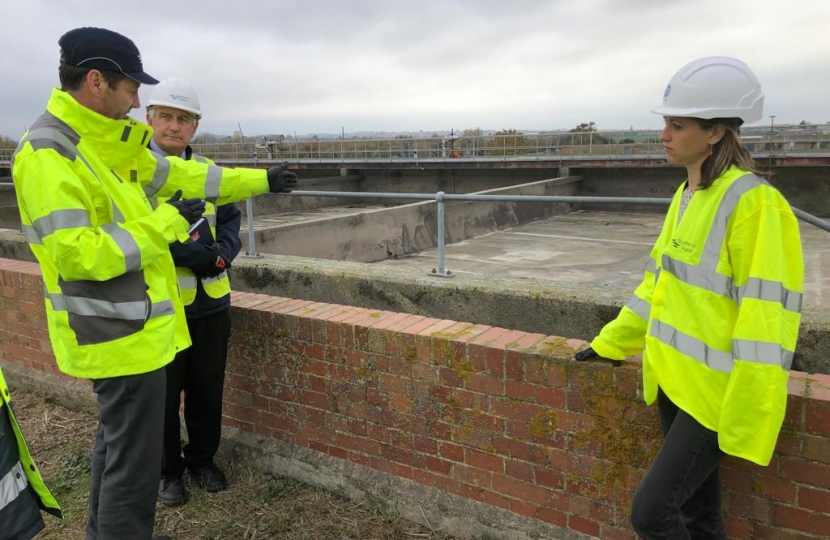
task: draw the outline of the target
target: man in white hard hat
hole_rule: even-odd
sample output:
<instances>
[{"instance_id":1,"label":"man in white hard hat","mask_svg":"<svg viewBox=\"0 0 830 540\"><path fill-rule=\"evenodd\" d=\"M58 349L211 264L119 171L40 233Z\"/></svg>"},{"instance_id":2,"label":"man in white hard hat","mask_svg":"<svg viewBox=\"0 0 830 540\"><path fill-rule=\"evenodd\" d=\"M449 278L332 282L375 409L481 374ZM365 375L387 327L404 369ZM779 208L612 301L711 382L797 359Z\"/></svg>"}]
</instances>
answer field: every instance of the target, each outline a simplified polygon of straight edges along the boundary
<instances>
[{"instance_id":1,"label":"man in white hard hat","mask_svg":"<svg viewBox=\"0 0 830 540\"><path fill-rule=\"evenodd\" d=\"M230 311L230 288L227 271L241 248L240 233L241 211L233 204L215 206L208 201L204 216L205 221L193 231L190 241L172 243L170 249L176 268L189 331L193 346L177 353L174 361L166 365L167 379L165 414L164 444L158 498L165 506L174 507L188 502L189 494L182 481L183 471L188 470L194 483L211 492L223 491L227 486L226 476L213 461L220 441L223 384L231 324ZM155 131L148 147L158 154L211 163L208 159L193 153L190 143L196 132L202 114L198 94L190 83L180 78L167 78L154 87L147 104L146 120ZM182 448L179 415L182 391L184 394L184 413L188 442Z\"/></svg>"}]
</instances>

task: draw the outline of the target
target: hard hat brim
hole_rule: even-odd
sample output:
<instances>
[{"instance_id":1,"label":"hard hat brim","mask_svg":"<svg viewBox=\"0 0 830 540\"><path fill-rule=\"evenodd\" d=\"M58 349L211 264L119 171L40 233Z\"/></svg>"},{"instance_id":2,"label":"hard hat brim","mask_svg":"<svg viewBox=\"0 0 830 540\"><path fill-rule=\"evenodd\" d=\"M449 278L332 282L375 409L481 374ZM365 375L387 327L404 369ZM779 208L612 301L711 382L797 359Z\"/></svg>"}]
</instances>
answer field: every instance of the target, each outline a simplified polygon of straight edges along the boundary
<instances>
[{"instance_id":1,"label":"hard hat brim","mask_svg":"<svg viewBox=\"0 0 830 540\"><path fill-rule=\"evenodd\" d=\"M744 123L748 124L756 122L761 119L760 115L751 109L746 109L742 111L737 111L733 109L690 108L681 108L660 106L649 111L662 116L673 117L680 117L699 118L709 120L717 118L740 118Z\"/></svg>"},{"instance_id":2,"label":"hard hat brim","mask_svg":"<svg viewBox=\"0 0 830 540\"><path fill-rule=\"evenodd\" d=\"M166 103L152 101L148 102L146 106L148 110L154 107L163 107L178 110L184 111L194 116L196 120L200 120L202 116L200 112L192 108L187 107L183 106L176 106Z\"/></svg>"}]
</instances>

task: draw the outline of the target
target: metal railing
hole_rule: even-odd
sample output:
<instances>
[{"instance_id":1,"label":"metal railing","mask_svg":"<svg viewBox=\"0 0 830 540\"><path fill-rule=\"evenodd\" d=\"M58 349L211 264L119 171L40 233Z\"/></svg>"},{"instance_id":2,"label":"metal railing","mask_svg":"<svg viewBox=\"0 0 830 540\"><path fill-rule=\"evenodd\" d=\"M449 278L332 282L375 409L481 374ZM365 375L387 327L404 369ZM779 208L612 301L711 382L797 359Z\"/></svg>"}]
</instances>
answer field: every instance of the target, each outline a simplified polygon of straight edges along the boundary
<instances>
[{"instance_id":1,"label":"metal railing","mask_svg":"<svg viewBox=\"0 0 830 540\"><path fill-rule=\"evenodd\" d=\"M456 159L469 161L562 159L571 158L660 158L664 156L658 130L630 130L625 131L548 132L540 133L501 133L490 135L431 136L417 138L402 136L390 139L350 138L309 138L283 137L277 140L199 144L193 146L196 152L224 163L250 163L258 160L304 162L351 162L449 160ZM792 126L783 125L772 131L761 127L745 129L741 139L752 154L763 157L814 154L830 156L830 125Z\"/></svg>"},{"instance_id":2,"label":"metal railing","mask_svg":"<svg viewBox=\"0 0 830 540\"><path fill-rule=\"evenodd\" d=\"M434 194L414 193L304 191L296 189L286 196L334 197L371 199L385 199L427 201L436 201L437 267L428 272L430 276L450 278L455 276L445 266L445 201L525 202L543 203L594 204L670 205L672 198L632 197L553 196L503 195L449 194L441 191ZM248 250L243 257L258 258L263 257L256 249L252 199L248 198L246 202L248 230ZM800 219L830 233L830 223L794 207L793 212Z\"/></svg>"},{"instance_id":3,"label":"metal railing","mask_svg":"<svg viewBox=\"0 0 830 540\"><path fill-rule=\"evenodd\" d=\"M522 133L510 132L487 135L463 132L459 135L434 135L429 137L359 138L280 137L276 140L262 137L246 142L231 141L193 144L195 152L222 163L255 164L259 161L324 162L347 162L453 160L467 161L576 159L599 158L639 158L658 159L664 157L658 130L611 130L603 131ZM742 140L750 152L757 157L784 157L796 155L811 155L830 156L830 125L782 125L774 127L751 127L743 129ZM0 147L0 163L9 162L14 149Z\"/></svg>"}]
</instances>

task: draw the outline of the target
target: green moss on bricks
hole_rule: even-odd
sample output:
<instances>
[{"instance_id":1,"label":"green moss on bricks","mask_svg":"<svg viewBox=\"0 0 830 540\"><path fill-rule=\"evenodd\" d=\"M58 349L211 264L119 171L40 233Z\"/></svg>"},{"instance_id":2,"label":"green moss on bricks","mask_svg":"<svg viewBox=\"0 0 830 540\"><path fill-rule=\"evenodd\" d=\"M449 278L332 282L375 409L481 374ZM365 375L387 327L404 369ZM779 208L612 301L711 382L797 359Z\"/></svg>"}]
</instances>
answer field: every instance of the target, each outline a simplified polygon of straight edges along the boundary
<instances>
[{"instance_id":1,"label":"green moss on bricks","mask_svg":"<svg viewBox=\"0 0 830 540\"><path fill-rule=\"evenodd\" d=\"M566 338L554 338L554 339L544 344L541 348L541 353L547 356L564 359L571 359L574 353L574 349L566 344Z\"/></svg>"},{"instance_id":2,"label":"green moss on bricks","mask_svg":"<svg viewBox=\"0 0 830 540\"><path fill-rule=\"evenodd\" d=\"M407 346L404 352L404 357L406 361L413 363L417 362L418 359L417 354L417 350L415 346Z\"/></svg>"},{"instance_id":3,"label":"green moss on bricks","mask_svg":"<svg viewBox=\"0 0 830 540\"><path fill-rule=\"evenodd\" d=\"M245 342L240 349L246 353L238 355L243 374L247 374L260 383L267 382L275 366L279 366L282 355L273 353L287 353L291 347L291 337L285 329L280 329L268 334L252 331L241 335Z\"/></svg>"},{"instance_id":4,"label":"green moss on bricks","mask_svg":"<svg viewBox=\"0 0 830 540\"><path fill-rule=\"evenodd\" d=\"M468 360L461 363L458 363L453 366L453 368L462 380L467 381L471 373L472 374L475 373L473 362Z\"/></svg>"},{"instance_id":5,"label":"green moss on bricks","mask_svg":"<svg viewBox=\"0 0 830 540\"><path fill-rule=\"evenodd\" d=\"M469 333L470 324L467 328L458 333L451 334L439 333L433 336L433 350L435 353L435 358L434 363L445 366L451 369L464 381L468 380L470 375L476 372L473 362L462 355L457 355L455 340L460 335L465 332Z\"/></svg>"},{"instance_id":6,"label":"green moss on bricks","mask_svg":"<svg viewBox=\"0 0 830 540\"><path fill-rule=\"evenodd\" d=\"M592 368L585 365L585 369L572 372L576 380L572 382L581 389L586 411L591 415L593 422L590 429L574 432L573 445L576 450L598 445L603 449L605 461L598 463L589 475L598 485L601 497L607 495L612 488L627 489L632 466L643 469L648 468L663 441L655 428L626 422L621 426L616 425L617 421L623 419L629 407L638 407L642 405L635 403L636 397L627 394L613 384L613 370Z\"/></svg>"},{"instance_id":7,"label":"green moss on bricks","mask_svg":"<svg viewBox=\"0 0 830 540\"><path fill-rule=\"evenodd\" d=\"M536 415L529 425L529 432L533 437L540 438L544 438L553 434L556 430L558 426L558 415L553 411L547 411Z\"/></svg>"},{"instance_id":8,"label":"green moss on bricks","mask_svg":"<svg viewBox=\"0 0 830 540\"><path fill-rule=\"evenodd\" d=\"M473 411L463 411L459 422L453 425L451 437L453 442L461 443L471 435L473 431L472 419L473 415ZM448 423L453 423L455 420L451 418L444 421Z\"/></svg>"},{"instance_id":9,"label":"green moss on bricks","mask_svg":"<svg viewBox=\"0 0 830 540\"><path fill-rule=\"evenodd\" d=\"M449 398L447 404L450 410L457 411L462 409L463 405L460 400L456 395L452 394Z\"/></svg>"},{"instance_id":10,"label":"green moss on bricks","mask_svg":"<svg viewBox=\"0 0 830 540\"><path fill-rule=\"evenodd\" d=\"M455 362L455 350L451 342L443 340L433 340L433 349L436 361L444 365L448 366Z\"/></svg>"}]
</instances>

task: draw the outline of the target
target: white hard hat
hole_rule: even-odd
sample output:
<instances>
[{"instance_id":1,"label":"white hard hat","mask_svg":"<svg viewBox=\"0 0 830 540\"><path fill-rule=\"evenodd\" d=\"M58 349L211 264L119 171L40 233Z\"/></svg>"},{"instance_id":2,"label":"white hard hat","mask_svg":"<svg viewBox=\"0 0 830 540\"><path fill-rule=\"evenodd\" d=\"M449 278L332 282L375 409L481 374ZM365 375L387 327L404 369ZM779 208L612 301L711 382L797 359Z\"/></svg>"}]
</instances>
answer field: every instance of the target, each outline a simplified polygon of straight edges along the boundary
<instances>
[{"instance_id":1,"label":"white hard hat","mask_svg":"<svg viewBox=\"0 0 830 540\"><path fill-rule=\"evenodd\" d=\"M192 113L198 120L202 116L198 94L192 85L184 79L172 77L164 80L154 86L147 104L148 109L153 106L164 106L183 110Z\"/></svg>"},{"instance_id":2,"label":"white hard hat","mask_svg":"<svg viewBox=\"0 0 830 540\"><path fill-rule=\"evenodd\" d=\"M739 118L745 123L752 123L762 119L764 96L758 79L745 63L734 58L717 56L698 59L681 68L671 79L664 92L662 105L650 111L664 116L693 117L705 119L724 118Z\"/></svg>"}]
</instances>

